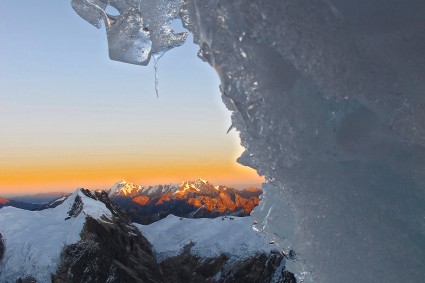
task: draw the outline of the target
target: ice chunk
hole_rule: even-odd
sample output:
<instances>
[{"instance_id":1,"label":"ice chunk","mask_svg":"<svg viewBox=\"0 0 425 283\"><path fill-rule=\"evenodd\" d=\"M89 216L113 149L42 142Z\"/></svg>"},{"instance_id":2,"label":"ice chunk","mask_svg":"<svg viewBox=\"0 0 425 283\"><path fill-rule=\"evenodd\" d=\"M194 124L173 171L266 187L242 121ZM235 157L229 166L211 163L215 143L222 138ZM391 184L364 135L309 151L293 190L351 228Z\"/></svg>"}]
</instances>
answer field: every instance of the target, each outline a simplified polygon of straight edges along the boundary
<instances>
[{"instance_id":1,"label":"ice chunk","mask_svg":"<svg viewBox=\"0 0 425 283\"><path fill-rule=\"evenodd\" d=\"M71 4L73 9L78 15L89 23L93 25L98 28L101 28L102 24L106 17L106 15L104 11L108 4L102 2L98 0L72 0Z\"/></svg>"},{"instance_id":2,"label":"ice chunk","mask_svg":"<svg viewBox=\"0 0 425 283\"><path fill-rule=\"evenodd\" d=\"M151 56L157 54L157 58L161 56L165 52L184 43L187 37L187 33L174 33L171 24L173 20L179 18L181 8L183 4L183 0L72 0L72 8L85 20L99 29L104 21L107 33L110 59L132 64L145 65L149 63ZM109 4L119 12L119 15L114 16L108 15L105 11Z\"/></svg>"},{"instance_id":3,"label":"ice chunk","mask_svg":"<svg viewBox=\"0 0 425 283\"><path fill-rule=\"evenodd\" d=\"M106 27L109 49L109 55L112 60L120 61L126 63L144 65L148 64L150 54L152 47L149 30L144 25L143 19L140 11L134 8L130 8L126 13L119 16L110 24Z\"/></svg>"},{"instance_id":4,"label":"ice chunk","mask_svg":"<svg viewBox=\"0 0 425 283\"><path fill-rule=\"evenodd\" d=\"M152 54L161 53L178 46L182 45L185 41L187 37L187 33L181 33L175 34L171 28L171 24L173 20L179 17L179 12L183 2L182 0L141 0L139 6L142 14L147 26L151 33L150 37L152 41Z\"/></svg>"}]
</instances>

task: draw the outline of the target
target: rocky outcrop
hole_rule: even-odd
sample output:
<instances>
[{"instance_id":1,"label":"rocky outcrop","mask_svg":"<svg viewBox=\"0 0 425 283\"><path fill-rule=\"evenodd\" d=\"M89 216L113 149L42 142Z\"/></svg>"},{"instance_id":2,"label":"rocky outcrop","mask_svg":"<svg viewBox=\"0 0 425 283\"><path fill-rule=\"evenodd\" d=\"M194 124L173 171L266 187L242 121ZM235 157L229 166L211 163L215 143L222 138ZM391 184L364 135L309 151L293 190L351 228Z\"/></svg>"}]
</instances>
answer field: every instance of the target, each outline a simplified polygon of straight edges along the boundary
<instances>
[{"instance_id":1,"label":"rocky outcrop","mask_svg":"<svg viewBox=\"0 0 425 283\"><path fill-rule=\"evenodd\" d=\"M160 267L155 260L150 244L129 221L128 217L117 207L109 202L106 192L98 192L94 193L84 190L85 194L93 198L102 201L111 211L114 217L110 218L103 216L98 220L88 216L81 234L81 240L75 244L65 246L61 254L60 264L56 274L52 276L52 282L56 283L77 282L163 282L163 275Z\"/></svg>"},{"instance_id":2,"label":"rocky outcrop","mask_svg":"<svg viewBox=\"0 0 425 283\"><path fill-rule=\"evenodd\" d=\"M191 246L189 244L180 255L169 258L160 263L161 266L164 271L164 275L167 282L171 282L182 283L191 282L195 283L200 282L255 282L262 283L271 282L273 277L277 283L296 283L293 274L285 270L280 270L281 264L284 259L282 254L275 252L269 254L261 253L256 254L246 259L238 261L231 260L229 257L223 254L214 258L201 258L190 253ZM275 273L282 273L276 276Z\"/></svg>"},{"instance_id":3,"label":"rocky outcrop","mask_svg":"<svg viewBox=\"0 0 425 283\"><path fill-rule=\"evenodd\" d=\"M73 217L74 218L78 216L81 212L83 209L83 203L80 196L77 195L75 198L74 202L72 206L68 212L68 216L64 219L67 220Z\"/></svg>"}]
</instances>

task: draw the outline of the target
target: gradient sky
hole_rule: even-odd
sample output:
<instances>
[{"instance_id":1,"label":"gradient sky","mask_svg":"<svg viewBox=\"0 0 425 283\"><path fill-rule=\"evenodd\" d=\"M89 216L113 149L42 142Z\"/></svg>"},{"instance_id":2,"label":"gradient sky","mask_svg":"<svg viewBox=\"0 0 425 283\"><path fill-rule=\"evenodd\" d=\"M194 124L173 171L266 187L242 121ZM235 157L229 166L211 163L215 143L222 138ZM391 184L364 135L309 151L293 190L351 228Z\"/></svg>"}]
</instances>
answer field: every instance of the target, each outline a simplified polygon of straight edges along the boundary
<instances>
[{"instance_id":1,"label":"gradient sky","mask_svg":"<svg viewBox=\"0 0 425 283\"><path fill-rule=\"evenodd\" d=\"M109 60L105 29L98 30L78 17L70 6L70 1L46 0L0 1L0 195L44 191L69 191L77 187L108 188L116 181L122 179L144 185L173 182L200 177L222 184L245 184L260 183L262 179L251 169L236 164L235 159L242 151L237 132L226 134L230 121L230 114L221 102L218 78L211 67L196 57L198 48L193 44L191 36L184 46L170 51L159 61L159 98L155 96L153 67L134 66Z\"/></svg>"}]
</instances>

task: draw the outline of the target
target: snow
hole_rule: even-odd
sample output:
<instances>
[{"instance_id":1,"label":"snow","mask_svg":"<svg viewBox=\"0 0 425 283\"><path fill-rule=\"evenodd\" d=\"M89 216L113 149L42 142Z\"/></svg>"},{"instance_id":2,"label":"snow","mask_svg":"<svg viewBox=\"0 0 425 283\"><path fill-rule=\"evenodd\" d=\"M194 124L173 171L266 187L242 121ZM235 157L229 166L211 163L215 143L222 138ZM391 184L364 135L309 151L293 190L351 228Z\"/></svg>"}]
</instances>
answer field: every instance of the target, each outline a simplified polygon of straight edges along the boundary
<instances>
[{"instance_id":1,"label":"snow","mask_svg":"<svg viewBox=\"0 0 425 283\"><path fill-rule=\"evenodd\" d=\"M122 180L113 185L113 187L109 189L109 196L130 196L132 197L141 194L149 196L168 193L171 192L175 192L179 187L173 184L161 185L145 187L139 186L132 183Z\"/></svg>"},{"instance_id":2,"label":"snow","mask_svg":"<svg viewBox=\"0 0 425 283\"><path fill-rule=\"evenodd\" d=\"M119 181L113 185L109 190L109 196L129 196L133 197L137 195L155 196L161 194L172 193L174 194L183 193L190 190L199 192L203 190L204 188L209 186L214 189L218 191L220 186L214 186L210 183L202 178L199 178L192 181L185 181L178 184L171 184L143 187L124 180Z\"/></svg>"},{"instance_id":3,"label":"snow","mask_svg":"<svg viewBox=\"0 0 425 283\"><path fill-rule=\"evenodd\" d=\"M52 204L55 204L53 203L64 201L67 197L68 196L64 196L62 197L61 197L53 202Z\"/></svg>"},{"instance_id":4,"label":"snow","mask_svg":"<svg viewBox=\"0 0 425 283\"><path fill-rule=\"evenodd\" d=\"M126 180L122 180L114 184L114 185L109 191L109 196L130 196L138 193L142 189L141 187L129 182L124 181Z\"/></svg>"},{"instance_id":5,"label":"snow","mask_svg":"<svg viewBox=\"0 0 425 283\"><path fill-rule=\"evenodd\" d=\"M146 225L135 224L153 246L157 259L161 261L169 257L175 256L182 252L183 248L192 242L194 243L190 253L200 256L204 258L215 257L223 253L228 255L231 260L242 259L252 256L257 252L263 252L268 253L275 247L269 244L269 240L266 235L256 232L252 229L253 221L252 217L221 217L213 219L205 218L192 219L182 218L173 215L169 215L168 217L152 224Z\"/></svg>"},{"instance_id":6,"label":"snow","mask_svg":"<svg viewBox=\"0 0 425 283\"><path fill-rule=\"evenodd\" d=\"M14 282L20 277L34 276L40 282L50 282L50 276L55 270L59 261L61 249L66 245L78 242L80 239L80 233L85 222L86 215L90 215L94 218L99 219L101 215L113 216L103 203L90 198L84 195L80 190L78 190L71 195L60 205L55 208L38 211L29 211L11 207L5 207L0 210L0 231L5 241L5 252L4 257L0 264L0 282ZM72 217L67 220L68 212L72 206L77 195L81 198L84 206L82 211L76 218Z\"/></svg>"}]
</instances>

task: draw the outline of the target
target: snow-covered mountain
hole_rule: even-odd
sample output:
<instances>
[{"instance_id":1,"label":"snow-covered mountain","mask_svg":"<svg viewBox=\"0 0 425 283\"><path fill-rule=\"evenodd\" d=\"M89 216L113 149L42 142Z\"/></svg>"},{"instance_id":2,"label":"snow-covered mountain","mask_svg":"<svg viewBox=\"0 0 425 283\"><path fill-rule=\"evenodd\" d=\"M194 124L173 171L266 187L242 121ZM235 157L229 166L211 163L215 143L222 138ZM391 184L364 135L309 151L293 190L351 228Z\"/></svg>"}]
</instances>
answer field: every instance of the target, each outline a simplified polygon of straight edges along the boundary
<instances>
[{"instance_id":1,"label":"snow-covered mountain","mask_svg":"<svg viewBox=\"0 0 425 283\"><path fill-rule=\"evenodd\" d=\"M113 187L109 189L108 193L110 197L116 196L127 197L133 197L139 194L139 193L142 189L142 187L129 182L124 181L126 180L122 180L118 182L117 182Z\"/></svg>"},{"instance_id":2,"label":"snow-covered mountain","mask_svg":"<svg viewBox=\"0 0 425 283\"><path fill-rule=\"evenodd\" d=\"M221 217L213 219L204 218L196 219L181 218L173 215L149 225L135 224L152 245L157 259L163 268L172 269L169 273L165 274L166 280L174 283L175 277L168 276L172 274L181 276L190 273L198 273L193 270L204 270L199 274L194 274L191 280L185 282L275 282L296 283L294 276L285 269L285 260L282 255L276 251L274 247L266 236L252 229L253 221L252 217Z\"/></svg>"},{"instance_id":3,"label":"snow-covered mountain","mask_svg":"<svg viewBox=\"0 0 425 283\"><path fill-rule=\"evenodd\" d=\"M109 191L109 195L112 201L117 204L129 214L133 221L142 224L149 224L164 218L170 214L183 217L198 218L211 218L226 215L241 216L245 216L249 215L253 208L258 205L260 196L262 191L255 188L248 188L244 190L238 190L224 185L216 186L205 180L201 179L197 179L193 181L184 181L177 185L173 184L144 187L139 186L123 181L116 183Z\"/></svg>"},{"instance_id":4,"label":"snow-covered mountain","mask_svg":"<svg viewBox=\"0 0 425 283\"><path fill-rule=\"evenodd\" d=\"M170 215L165 218L149 225L145 225L135 224L149 241L153 246L157 258L161 261L167 258L180 254L186 246L192 243L191 252L195 255L205 258L217 257L221 254L225 254L233 260L238 260L250 257L256 253L270 253L274 248L267 236L252 229L253 221L252 217L229 217L225 216L211 219L207 218L196 219L182 218L172 215ZM168 235L166 238L161 235Z\"/></svg>"},{"instance_id":5,"label":"snow-covered mountain","mask_svg":"<svg viewBox=\"0 0 425 283\"><path fill-rule=\"evenodd\" d=\"M51 274L55 272L58 264L61 251L64 246L78 242L87 216L100 220L100 218L107 219L113 216L110 210L101 202L93 199L84 194L82 190L77 190L65 200L62 204L55 208L38 211L32 211L24 210L13 207L5 207L0 210L0 232L4 240L5 250L0 266L0 274L1 282L14 282L20 277L24 278L30 276L35 277L40 282L49 282Z\"/></svg>"},{"instance_id":6,"label":"snow-covered mountain","mask_svg":"<svg viewBox=\"0 0 425 283\"><path fill-rule=\"evenodd\" d=\"M251 218L225 217L214 219L185 219L170 215L162 221L146 226L131 223L128 216L117 206L110 201L107 192L79 189L65 199L56 207L38 211L29 211L7 206L0 210L0 282L15 282L19 279L27 279L31 282L203 282L271 282L295 282L293 276L284 269L285 260L283 255L273 250L266 237L253 231Z\"/></svg>"}]
</instances>

